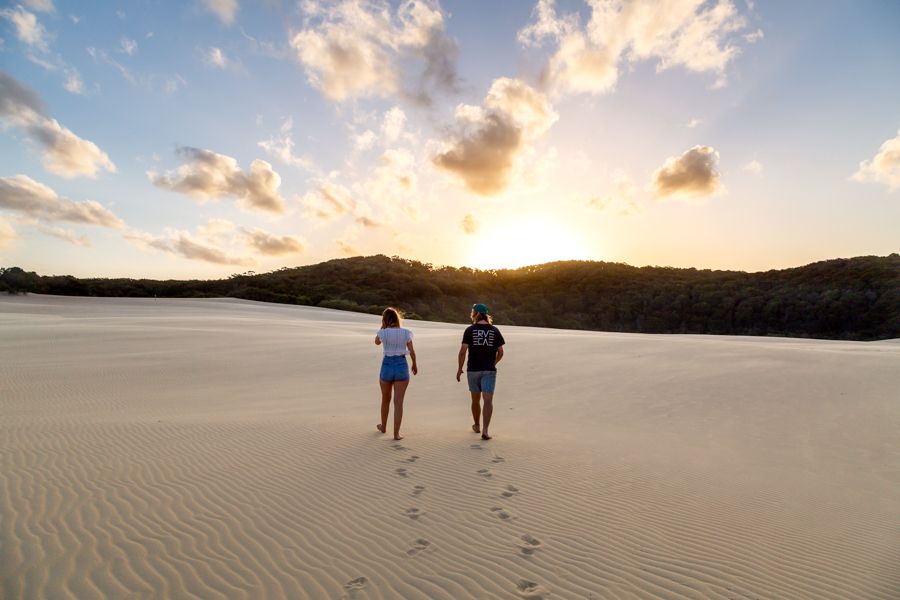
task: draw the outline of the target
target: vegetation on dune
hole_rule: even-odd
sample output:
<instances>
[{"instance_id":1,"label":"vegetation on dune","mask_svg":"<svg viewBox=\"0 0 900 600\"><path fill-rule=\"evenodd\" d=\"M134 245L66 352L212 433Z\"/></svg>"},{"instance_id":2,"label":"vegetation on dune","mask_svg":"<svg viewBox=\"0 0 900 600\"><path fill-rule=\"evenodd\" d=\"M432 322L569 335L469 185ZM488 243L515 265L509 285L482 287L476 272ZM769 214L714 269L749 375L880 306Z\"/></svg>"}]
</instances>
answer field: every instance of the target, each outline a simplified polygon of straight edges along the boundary
<instances>
[{"instance_id":1,"label":"vegetation on dune","mask_svg":"<svg viewBox=\"0 0 900 600\"><path fill-rule=\"evenodd\" d=\"M378 313L387 305L399 306L411 318L464 323L469 306L477 300L493 306L500 324L625 332L766 335L868 340L900 337L900 255L872 256L823 261L797 268L754 273L656 267L635 267L620 263L565 261L508 270L483 271L466 268L443 267L384 255L331 260L323 263L260 274L249 272L218 280L79 279L71 276L39 276L16 267L0 269L0 291L89 296L144 297L227 297Z\"/></svg>"}]
</instances>

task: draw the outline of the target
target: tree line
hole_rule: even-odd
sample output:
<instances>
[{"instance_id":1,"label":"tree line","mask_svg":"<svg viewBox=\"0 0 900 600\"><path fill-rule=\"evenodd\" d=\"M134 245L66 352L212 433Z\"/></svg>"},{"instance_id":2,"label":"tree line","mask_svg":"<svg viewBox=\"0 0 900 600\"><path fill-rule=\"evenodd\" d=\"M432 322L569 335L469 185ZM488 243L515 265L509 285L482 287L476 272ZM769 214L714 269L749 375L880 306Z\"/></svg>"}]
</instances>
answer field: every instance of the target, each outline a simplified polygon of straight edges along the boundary
<instances>
[{"instance_id":1,"label":"tree line","mask_svg":"<svg viewBox=\"0 0 900 600\"><path fill-rule=\"evenodd\" d=\"M762 335L862 340L900 338L900 255L869 256L816 262L802 267L754 273L662 267L634 267L627 264L589 261L562 261L514 269L491 270L445 267L384 255L331 260L322 263L259 274L248 272L217 280L171 280L80 278L69 276L41 276L17 267L0 268L0 291L85 296L206 298L231 297L268 302L316 306L378 314L388 305L399 307L409 318L465 323L472 302L485 302L491 307L499 324L623 332Z\"/></svg>"}]
</instances>

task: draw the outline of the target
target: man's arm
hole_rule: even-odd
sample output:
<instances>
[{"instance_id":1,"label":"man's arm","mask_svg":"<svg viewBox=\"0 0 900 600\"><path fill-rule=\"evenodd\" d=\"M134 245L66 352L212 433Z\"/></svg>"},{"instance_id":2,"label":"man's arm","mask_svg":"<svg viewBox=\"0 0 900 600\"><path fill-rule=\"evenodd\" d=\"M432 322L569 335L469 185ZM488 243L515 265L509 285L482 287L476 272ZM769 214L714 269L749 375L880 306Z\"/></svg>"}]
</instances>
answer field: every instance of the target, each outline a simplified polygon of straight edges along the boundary
<instances>
[{"instance_id":1,"label":"man's arm","mask_svg":"<svg viewBox=\"0 0 900 600\"><path fill-rule=\"evenodd\" d=\"M500 362L504 355L504 346L500 346L497 350L495 361L495 366Z\"/></svg>"},{"instance_id":2,"label":"man's arm","mask_svg":"<svg viewBox=\"0 0 900 600\"><path fill-rule=\"evenodd\" d=\"M458 369L456 378L459 383L462 374L466 356L468 349L468 344L462 342L458 355Z\"/></svg>"}]
</instances>

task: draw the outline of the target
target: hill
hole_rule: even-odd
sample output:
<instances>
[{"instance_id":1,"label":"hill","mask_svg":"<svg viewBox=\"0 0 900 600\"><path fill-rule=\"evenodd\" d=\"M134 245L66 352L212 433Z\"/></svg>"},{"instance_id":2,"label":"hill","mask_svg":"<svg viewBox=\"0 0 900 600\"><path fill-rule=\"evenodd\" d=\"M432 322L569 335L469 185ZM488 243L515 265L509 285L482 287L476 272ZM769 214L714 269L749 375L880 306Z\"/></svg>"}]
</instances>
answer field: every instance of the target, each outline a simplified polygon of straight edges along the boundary
<instances>
[{"instance_id":1,"label":"hill","mask_svg":"<svg viewBox=\"0 0 900 600\"><path fill-rule=\"evenodd\" d=\"M464 323L471 303L479 301L492 305L498 323L546 327L626 332L761 335L867 340L900 338L900 254L883 257L870 256L823 261L796 268L754 273L657 267L634 267L625 264L587 261L563 261L508 270L479 271L467 268L437 267L430 264L382 255L331 260L322 263L259 274L249 272L218 280L79 279L71 276L41 276L16 267L0 269L0 291L89 296L228 297L377 313L388 305L399 306L411 318Z\"/></svg>"}]
</instances>

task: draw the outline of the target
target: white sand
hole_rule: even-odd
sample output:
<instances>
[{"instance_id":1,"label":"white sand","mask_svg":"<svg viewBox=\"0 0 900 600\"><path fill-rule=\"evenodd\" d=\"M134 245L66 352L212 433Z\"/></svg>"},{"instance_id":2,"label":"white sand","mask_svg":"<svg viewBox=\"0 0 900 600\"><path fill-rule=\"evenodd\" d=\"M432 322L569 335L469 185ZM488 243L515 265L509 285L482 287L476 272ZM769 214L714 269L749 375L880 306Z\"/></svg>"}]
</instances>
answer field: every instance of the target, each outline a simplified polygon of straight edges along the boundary
<instances>
[{"instance_id":1,"label":"white sand","mask_svg":"<svg viewBox=\"0 0 900 600\"><path fill-rule=\"evenodd\" d=\"M900 599L900 344L696 336L629 335L504 327L508 350L499 375L492 441L483 443L469 428L468 391L453 378L461 326L413 322L421 371L409 388L402 444L376 433L380 349L372 344L377 316L226 300L83 299L33 296L0 299L0 598L24 598L419 598L673 598Z\"/></svg>"}]
</instances>

